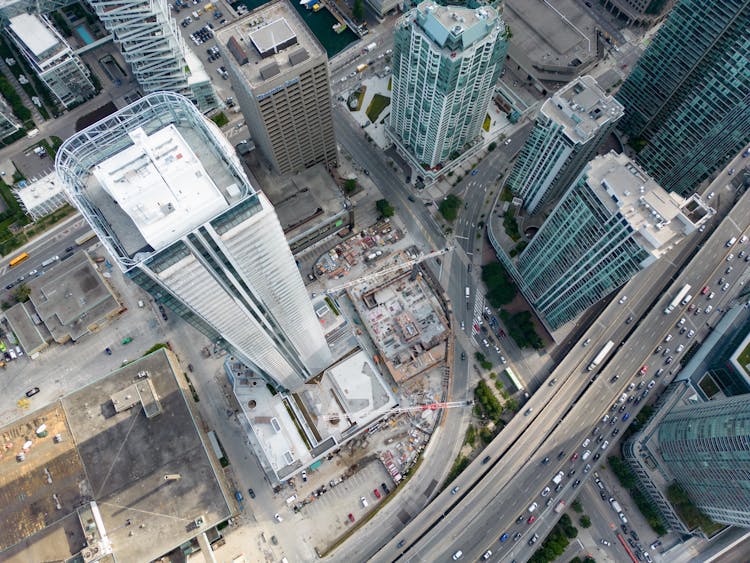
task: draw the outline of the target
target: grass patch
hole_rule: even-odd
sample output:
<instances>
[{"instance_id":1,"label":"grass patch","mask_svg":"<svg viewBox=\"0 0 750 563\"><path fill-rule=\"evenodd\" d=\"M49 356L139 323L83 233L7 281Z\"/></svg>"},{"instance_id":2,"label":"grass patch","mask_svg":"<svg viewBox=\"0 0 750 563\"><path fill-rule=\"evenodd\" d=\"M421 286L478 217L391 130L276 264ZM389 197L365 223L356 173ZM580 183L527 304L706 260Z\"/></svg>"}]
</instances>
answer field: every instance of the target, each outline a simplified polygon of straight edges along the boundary
<instances>
[{"instance_id":1,"label":"grass patch","mask_svg":"<svg viewBox=\"0 0 750 563\"><path fill-rule=\"evenodd\" d=\"M200 401L200 399L195 388L192 383L188 375L184 374L186 380L193 399L196 403ZM132 362L128 362L126 363L130 363ZM223 448L222 451L223 453ZM225 452L224 453L226 456Z\"/></svg>"},{"instance_id":2,"label":"grass patch","mask_svg":"<svg viewBox=\"0 0 750 563\"><path fill-rule=\"evenodd\" d=\"M483 128L485 132L489 132L490 127L491 123L491 117L487 114L483 122L482 128Z\"/></svg>"},{"instance_id":3,"label":"grass patch","mask_svg":"<svg viewBox=\"0 0 750 563\"><path fill-rule=\"evenodd\" d=\"M466 435L465 436L464 443L469 445L473 448L475 447L477 435L477 430L471 423L467 429Z\"/></svg>"},{"instance_id":4,"label":"grass patch","mask_svg":"<svg viewBox=\"0 0 750 563\"><path fill-rule=\"evenodd\" d=\"M366 110L366 114L372 123L376 122L379 116L386 107L390 104L391 100L390 98L379 94L375 94L372 99Z\"/></svg>"},{"instance_id":5,"label":"grass patch","mask_svg":"<svg viewBox=\"0 0 750 563\"><path fill-rule=\"evenodd\" d=\"M521 237L517 221L516 220L514 212L512 209L508 209L505 213L503 217L503 225L507 235L515 242L518 242L521 238Z\"/></svg>"},{"instance_id":6,"label":"grass patch","mask_svg":"<svg viewBox=\"0 0 750 563\"><path fill-rule=\"evenodd\" d=\"M738 356L737 360L745 369L750 363L750 343Z\"/></svg>"},{"instance_id":7,"label":"grass patch","mask_svg":"<svg viewBox=\"0 0 750 563\"><path fill-rule=\"evenodd\" d=\"M312 445L311 445L307 436L303 430L296 417L287 399L283 399L283 403L301 438L304 442L309 451L312 449Z\"/></svg>"},{"instance_id":8,"label":"grass patch","mask_svg":"<svg viewBox=\"0 0 750 563\"><path fill-rule=\"evenodd\" d=\"M490 388L484 380L480 380L474 392L476 402L481 412L495 423L499 422L503 411L503 407Z\"/></svg>"},{"instance_id":9,"label":"grass patch","mask_svg":"<svg viewBox=\"0 0 750 563\"><path fill-rule=\"evenodd\" d=\"M445 488L469 466L470 462L469 458L462 455L459 455L456 459L447 476L443 488Z\"/></svg>"},{"instance_id":10,"label":"grass patch","mask_svg":"<svg viewBox=\"0 0 750 563\"><path fill-rule=\"evenodd\" d=\"M699 381L699 386L703 391L706 395L706 396L710 398L717 394L720 390L713 379L709 376L705 376Z\"/></svg>"},{"instance_id":11,"label":"grass patch","mask_svg":"<svg viewBox=\"0 0 750 563\"><path fill-rule=\"evenodd\" d=\"M667 489L666 494L667 498L683 521L690 530L700 527L705 534L710 537L725 526L714 522L697 508L689 498L687 492L677 483L673 483Z\"/></svg>"},{"instance_id":12,"label":"grass patch","mask_svg":"<svg viewBox=\"0 0 750 563\"><path fill-rule=\"evenodd\" d=\"M530 563L547 563L551 562L564 553L570 542L570 539L577 537L578 531L567 514L563 514L559 521L544 540L540 547L532 556L529 560Z\"/></svg>"},{"instance_id":13,"label":"grass patch","mask_svg":"<svg viewBox=\"0 0 750 563\"><path fill-rule=\"evenodd\" d=\"M340 316L340 313L330 296L326 296L324 299L327 304L331 310L336 316Z\"/></svg>"},{"instance_id":14,"label":"grass patch","mask_svg":"<svg viewBox=\"0 0 750 563\"><path fill-rule=\"evenodd\" d=\"M228 123L229 121L227 117L223 112L219 112L219 113L211 117L211 119L218 127L222 127Z\"/></svg>"},{"instance_id":15,"label":"grass patch","mask_svg":"<svg viewBox=\"0 0 750 563\"><path fill-rule=\"evenodd\" d=\"M160 349L165 348L169 348L169 345L166 343L157 343L148 349L143 355L144 357Z\"/></svg>"}]
</instances>

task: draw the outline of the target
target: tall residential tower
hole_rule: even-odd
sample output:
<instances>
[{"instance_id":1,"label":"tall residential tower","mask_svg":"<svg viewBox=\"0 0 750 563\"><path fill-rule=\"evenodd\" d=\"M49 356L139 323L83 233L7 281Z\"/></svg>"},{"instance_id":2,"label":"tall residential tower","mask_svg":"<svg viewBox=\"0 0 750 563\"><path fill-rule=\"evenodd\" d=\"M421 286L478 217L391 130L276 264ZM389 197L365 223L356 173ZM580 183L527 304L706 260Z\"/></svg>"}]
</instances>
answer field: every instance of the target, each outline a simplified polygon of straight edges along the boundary
<instances>
[{"instance_id":1,"label":"tall residential tower","mask_svg":"<svg viewBox=\"0 0 750 563\"><path fill-rule=\"evenodd\" d=\"M90 79L90 72L80 59L49 22L40 15L20 14L10 19L7 32L32 69L61 105L66 108L86 101L95 95L95 88Z\"/></svg>"},{"instance_id":2,"label":"tall residential tower","mask_svg":"<svg viewBox=\"0 0 750 563\"><path fill-rule=\"evenodd\" d=\"M147 96L68 139L56 154L56 169L72 199L120 267L134 281L200 331L221 344L264 377L291 390L329 366L331 356L321 328L272 205L249 182L230 144L214 124L205 119L189 100L174 93L162 92Z\"/></svg>"},{"instance_id":3,"label":"tall residential tower","mask_svg":"<svg viewBox=\"0 0 750 563\"><path fill-rule=\"evenodd\" d=\"M750 395L741 395L735 397L720 399L698 404L674 407L659 425L658 434L659 451L668 469L698 507L714 521L750 528Z\"/></svg>"},{"instance_id":4,"label":"tall residential tower","mask_svg":"<svg viewBox=\"0 0 750 563\"><path fill-rule=\"evenodd\" d=\"M750 141L750 33L750 0L679 0L616 96L625 107L625 115L619 126L632 138L646 144L637 156L638 161L665 189L683 194L690 193Z\"/></svg>"},{"instance_id":5,"label":"tall residential tower","mask_svg":"<svg viewBox=\"0 0 750 563\"><path fill-rule=\"evenodd\" d=\"M337 149L333 126L330 83L327 54L310 30L287 0L275 0L252 11L247 16L233 22L217 31L216 38L228 67L234 92L254 142L279 173L295 172L321 162L330 168L337 166Z\"/></svg>"},{"instance_id":6,"label":"tall residential tower","mask_svg":"<svg viewBox=\"0 0 750 563\"><path fill-rule=\"evenodd\" d=\"M442 6L432 1L427 0L401 17L396 24L392 62L392 101L389 127L391 137L422 166L432 168L454 158L479 136L508 47L506 26L494 8L486 6L475 9L453 6Z\"/></svg>"},{"instance_id":7,"label":"tall residential tower","mask_svg":"<svg viewBox=\"0 0 750 563\"><path fill-rule=\"evenodd\" d=\"M130 64L136 80L145 93L160 91L169 91L182 94L192 99L203 112L216 107L218 102L209 78L201 62L184 43L166 0L88 0L105 27L112 34L126 61Z\"/></svg>"},{"instance_id":8,"label":"tall residential tower","mask_svg":"<svg viewBox=\"0 0 750 563\"><path fill-rule=\"evenodd\" d=\"M594 154L603 139L612 129L623 113L623 106L602 91L591 76L583 76L566 85L543 104L536 118L534 127L524 146L508 179L508 183L514 193L524 200L523 206L531 213L536 212L542 204L558 198L579 174Z\"/></svg>"},{"instance_id":9,"label":"tall residential tower","mask_svg":"<svg viewBox=\"0 0 750 563\"><path fill-rule=\"evenodd\" d=\"M707 220L713 212L696 196L686 199L676 194L668 194L624 155L612 152L591 161L584 171L570 187L520 256L516 265L521 289L552 329L558 328L621 286L637 273L654 262Z\"/></svg>"}]
</instances>

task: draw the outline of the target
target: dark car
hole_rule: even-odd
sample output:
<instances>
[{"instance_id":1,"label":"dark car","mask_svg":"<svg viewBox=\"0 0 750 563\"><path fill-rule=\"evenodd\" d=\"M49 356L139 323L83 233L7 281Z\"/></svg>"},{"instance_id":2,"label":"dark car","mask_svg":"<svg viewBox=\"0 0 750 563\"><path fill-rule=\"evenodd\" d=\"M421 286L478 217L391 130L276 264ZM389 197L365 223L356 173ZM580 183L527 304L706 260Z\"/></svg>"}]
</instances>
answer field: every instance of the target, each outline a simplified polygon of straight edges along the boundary
<instances>
[{"instance_id":1,"label":"dark car","mask_svg":"<svg viewBox=\"0 0 750 563\"><path fill-rule=\"evenodd\" d=\"M7 291L8 290L12 289L15 285L15 284L16 283L12 282L6 286Z\"/></svg>"},{"instance_id":2,"label":"dark car","mask_svg":"<svg viewBox=\"0 0 750 563\"><path fill-rule=\"evenodd\" d=\"M639 541L639 537L635 530L630 530L630 534L634 540Z\"/></svg>"},{"instance_id":3,"label":"dark car","mask_svg":"<svg viewBox=\"0 0 750 563\"><path fill-rule=\"evenodd\" d=\"M580 479L576 479L573 484L572 487L574 488L578 487L581 483L581 481Z\"/></svg>"},{"instance_id":4,"label":"dark car","mask_svg":"<svg viewBox=\"0 0 750 563\"><path fill-rule=\"evenodd\" d=\"M70 252L74 250L74 247L72 246L68 246L70 247L66 247L65 252Z\"/></svg>"},{"instance_id":5,"label":"dark car","mask_svg":"<svg viewBox=\"0 0 750 563\"><path fill-rule=\"evenodd\" d=\"M516 523L520 523L521 522L525 519L525 515L522 514L516 519Z\"/></svg>"},{"instance_id":6,"label":"dark car","mask_svg":"<svg viewBox=\"0 0 750 563\"><path fill-rule=\"evenodd\" d=\"M251 488L248 489L248 494L251 499L255 499L256 497L256 496L253 489Z\"/></svg>"},{"instance_id":7,"label":"dark car","mask_svg":"<svg viewBox=\"0 0 750 563\"><path fill-rule=\"evenodd\" d=\"M491 458L490 456L483 457L482 464L485 464L489 462Z\"/></svg>"},{"instance_id":8,"label":"dark car","mask_svg":"<svg viewBox=\"0 0 750 563\"><path fill-rule=\"evenodd\" d=\"M549 457L545 457L542 461L541 463L545 465L549 463L550 460Z\"/></svg>"},{"instance_id":9,"label":"dark car","mask_svg":"<svg viewBox=\"0 0 750 563\"><path fill-rule=\"evenodd\" d=\"M35 387L29 390L25 393L26 397L31 397L39 393L40 391L41 390L37 387Z\"/></svg>"},{"instance_id":10,"label":"dark car","mask_svg":"<svg viewBox=\"0 0 750 563\"><path fill-rule=\"evenodd\" d=\"M352 513L349 513L348 516L349 521L351 522L355 522L355 518Z\"/></svg>"},{"instance_id":11,"label":"dark car","mask_svg":"<svg viewBox=\"0 0 750 563\"><path fill-rule=\"evenodd\" d=\"M161 304L159 304L158 308L164 321L167 321L168 319L164 306Z\"/></svg>"},{"instance_id":12,"label":"dark car","mask_svg":"<svg viewBox=\"0 0 750 563\"><path fill-rule=\"evenodd\" d=\"M406 540L401 539L397 544L397 548L400 548L404 546Z\"/></svg>"},{"instance_id":13,"label":"dark car","mask_svg":"<svg viewBox=\"0 0 750 563\"><path fill-rule=\"evenodd\" d=\"M105 353L108 355L112 355L112 351L111 348L107 347L106 349L105 347Z\"/></svg>"},{"instance_id":14,"label":"dark car","mask_svg":"<svg viewBox=\"0 0 750 563\"><path fill-rule=\"evenodd\" d=\"M509 534L507 533L505 533L501 535L499 539L500 542L506 542L509 536Z\"/></svg>"},{"instance_id":15,"label":"dark car","mask_svg":"<svg viewBox=\"0 0 750 563\"><path fill-rule=\"evenodd\" d=\"M385 494L389 494L390 491L385 482L381 483L381 488Z\"/></svg>"}]
</instances>

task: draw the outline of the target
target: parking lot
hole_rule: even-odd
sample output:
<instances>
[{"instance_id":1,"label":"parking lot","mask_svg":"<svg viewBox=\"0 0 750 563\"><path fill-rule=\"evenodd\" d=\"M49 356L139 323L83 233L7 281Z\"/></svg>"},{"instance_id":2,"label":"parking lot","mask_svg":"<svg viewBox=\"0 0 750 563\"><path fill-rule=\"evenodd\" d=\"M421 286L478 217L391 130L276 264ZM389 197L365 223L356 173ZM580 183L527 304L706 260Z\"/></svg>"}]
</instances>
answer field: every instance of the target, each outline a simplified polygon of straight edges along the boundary
<instances>
[{"instance_id":1,"label":"parking lot","mask_svg":"<svg viewBox=\"0 0 750 563\"><path fill-rule=\"evenodd\" d=\"M331 488L330 481L322 483L322 475L311 474L307 483L298 482L298 502L307 494L312 494L313 490L325 485L326 491L311 502L301 508L297 514L293 514L290 507L285 516L292 521L296 519L314 520L315 536L313 540L319 552L323 551L340 537L349 527L354 525L382 502L387 495L381 485L383 484L391 495L395 487L391 478L380 461L373 460L342 482ZM366 500L367 507L363 506L362 497ZM376 489L381 498L377 498Z\"/></svg>"},{"instance_id":2,"label":"parking lot","mask_svg":"<svg viewBox=\"0 0 750 563\"><path fill-rule=\"evenodd\" d=\"M173 16L179 25L187 46L199 58L212 81L220 99L224 102L231 96L231 88L223 59L220 54L213 34L214 30L219 28L235 19L234 11L227 5L222 2L207 2L203 0L172 0L169 5Z\"/></svg>"}]
</instances>

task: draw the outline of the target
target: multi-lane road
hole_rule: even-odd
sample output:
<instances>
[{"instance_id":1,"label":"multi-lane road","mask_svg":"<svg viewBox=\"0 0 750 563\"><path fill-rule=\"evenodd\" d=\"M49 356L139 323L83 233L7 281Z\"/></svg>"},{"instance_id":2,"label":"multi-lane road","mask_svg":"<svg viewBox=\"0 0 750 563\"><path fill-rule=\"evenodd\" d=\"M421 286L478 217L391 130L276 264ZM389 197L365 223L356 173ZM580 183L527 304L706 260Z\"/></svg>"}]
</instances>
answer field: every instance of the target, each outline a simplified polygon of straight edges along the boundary
<instances>
[{"instance_id":1,"label":"multi-lane road","mask_svg":"<svg viewBox=\"0 0 750 563\"><path fill-rule=\"evenodd\" d=\"M597 452L604 457L616 441L623 424L619 406L613 414L609 408L631 383L646 382L638 392L642 396L657 369L665 368L663 377L655 380L650 393L655 393L669 378L668 371L679 364L679 355L674 348L672 365L666 365L664 356L653 354L655 347L671 333L673 345L684 344L683 355L691 345L705 336L719 309L724 308L738 290L748 269L737 264L729 274L725 273L730 252L736 257L740 248L729 249L725 245L728 239L747 229L750 215L750 196L744 196L664 295L653 305L659 285L653 275L667 273L668 261L634 279L620 294L630 297L624 304L615 299L584 337L593 339L587 347L579 346L565 357L552 375L557 381L555 385L542 387L528 404L530 414L517 416L486 450L489 462L476 461L457 480L461 491L455 496L446 491L375 557L379 561L393 561L403 553L403 559L412 561L445 560L461 548L466 559L477 559L488 547L499 556L495 559L526 559L532 549L525 542L534 532L543 538L557 519L551 510L557 500L573 496L573 482L584 477L583 470ZM667 316L662 312L677 290L687 282L699 289L708 285L716 294L711 312L706 315L707 295L695 298L697 314L686 315L683 335L675 325L683 315L679 310ZM603 344L611 338L617 345L616 352L599 368L590 372L586 368ZM559 470L577 473L564 479L564 488L553 496L541 498L540 493ZM585 450L580 446L587 437L590 441L591 458L584 463L581 459ZM520 540L500 543L497 538L506 531L511 537L521 532ZM618 417L614 424L601 422L605 414ZM638 409L628 402L625 411L632 417ZM717 282L722 276L730 286L724 292ZM648 365L647 375L637 375L642 365ZM540 504L532 513L527 510L533 502ZM629 324L624 321L634 313L637 319ZM621 375L617 382L610 381L614 374ZM692 338L686 338L690 330L696 331ZM579 458L571 462L573 453L579 453ZM530 524L526 523L532 514L536 519ZM549 463L541 464L545 457L551 458ZM402 540L406 542L401 548L396 545ZM602 375L590 381L600 370ZM597 426L597 435L590 434ZM688 240L685 247L696 241Z\"/></svg>"}]
</instances>

